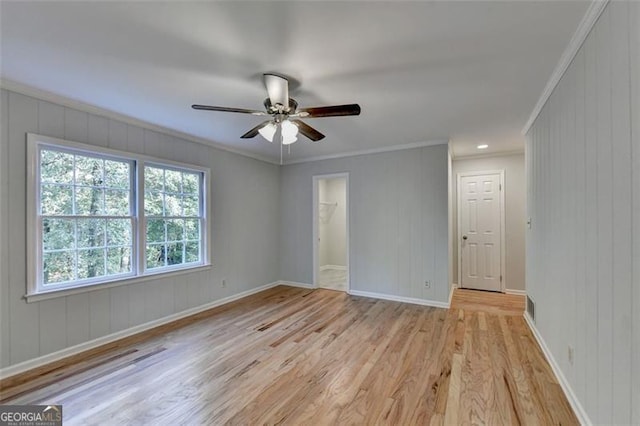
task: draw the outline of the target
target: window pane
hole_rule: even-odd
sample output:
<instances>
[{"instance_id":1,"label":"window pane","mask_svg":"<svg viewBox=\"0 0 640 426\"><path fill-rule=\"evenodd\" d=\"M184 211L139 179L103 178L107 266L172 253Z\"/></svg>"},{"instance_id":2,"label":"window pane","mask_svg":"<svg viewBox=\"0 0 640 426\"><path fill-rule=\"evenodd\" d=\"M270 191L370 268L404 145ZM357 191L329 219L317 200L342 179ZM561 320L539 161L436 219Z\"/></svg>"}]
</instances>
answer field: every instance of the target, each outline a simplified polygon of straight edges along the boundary
<instances>
[{"instance_id":1,"label":"window pane","mask_svg":"<svg viewBox=\"0 0 640 426\"><path fill-rule=\"evenodd\" d=\"M190 240L199 240L200 238L199 223L199 219L185 219L185 239Z\"/></svg>"},{"instance_id":2,"label":"window pane","mask_svg":"<svg viewBox=\"0 0 640 426\"><path fill-rule=\"evenodd\" d=\"M107 231L107 246L127 246L131 245L132 240L131 236L132 232L131 227L131 221L128 219L109 219L106 221Z\"/></svg>"},{"instance_id":3,"label":"window pane","mask_svg":"<svg viewBox=\"0 0 640 426\"><path fill-rule=\"evenodd\" d=\"M101 159L76 155L76 178L75 180L77 185L100 186L104 186L103 171L104 161Z\"/></svg>"},{"instance_id":4,"label":"window pane","mask_svg":"<svg viewBox=\"0 0 640 426\"><path fill-rule=\"evenodd\" d=\"M117 248L111 248L107 249L107 274L110 275L125 273L131 272L132 265L131 264L131 247L119 247Z\"/></svg>"},{"instance_id":5,"label":"window pane","mask_svg":"<svg viewBox=\"0 0 640 426\"><path fill-rule=\"evenodd\" d=\"M83 279L96 277L105 275L105 249L90 249L88 250L79 250L77 255L78 257L77 273L78 279Z\"/></svg>"},{"instance_id":6,"label":"window pane","mask_svg":"<svg viewBox=\"0 0 640 426\"><path fill-rule=\"evenodd\" d=\"M70 251L45 253L43 257L43 284L50 284L74 280L73 268L74 270L74 252Z\"/></svg>"},{"instance_id":7,"label":"window pane","mask_svg":"<svg viewBox=\"0 0 640 426\"><path fill-rule=\"evenodd\" d=\"M164 171L165 170L153 167L147 166L146 165L144 173L145 187L145 191L162 191L164 188Z\"/></svg>"},{"instance_id":8,"label":"window pane","mask_svg":"<svg viewBox=\"0 0 640 426\"><path fill-rule=\"evenodd\" d=\"M182 191L182 173L177 171L169 170L165 170L165 192L171 192L178 193Z\"/></svg>"},{"instance_id":9,"label":"window pane","mask_svg":"<svg viewBox=\"0 0 640 426\"><path fill-rule=\"evenodd\" d=\"M147 226L146 237L148 243L166 242L165 233L165 224L163 219L147 219Z\"/></svg>"},{"instance_id":10,"label":"window pane","mask_svg":"<svg viewBox=\"0 0 640 426\"><path fill-rule=\"evenodd\" d=\"M167 265L183 264L183 255L184 243L173 243L171 244L167 244Z\"/></svg>"},{"instance_id":11,"label":"window pane","mask_svg":"<svg viewBox=\"0 0 640 426\"><path fill-rule=\"evenodd\" d=\"M145 214L152 216L163 216L163 194L159 192L146 192L144 201L145 205Z\"/></svg>"},{"instance_id":12,"label":"window pane","mask_svg":"<svg viewBox=\"0 0 640 426\"><path fill-rule=\"evenodd\" d=\"M197 194L199 191L199 175L192 173L183 173L183 192L186 193Z\"/></svg>"},{"instance_id":13,"label":"window pane","mask_svg":"<svg viewBox=\"0 0 640 426\"><path fill-rule=\"evenodd\" d=\"M125 162L105 160L105 183L107 187L115 188L128 189L130 188L130 164Z\"/></svg>"},{"instance_id":14,"label":"window pane","mask_svg":"<svg viewBox=\"0 0 640 426\"><path fill-rule=\"evenodd\" d=\"M191 216L195 217L199 216L199 201L197 195L188 195L183 197L183 204L184 210L183 212L184 216Z\"/></svg>"},{"instance_id":15,"label":"window pane","mask_svg":"<svg viewBox=\"0 0 640 426\"><path fill-rule=\"evenodd\" d=\"M147 264L147 268L150 269L165 266L165 245L148 245L146 250Z\"/></svg>"},{"instance_id":16,"label":"window pane","mask_svg":"<svg viewBox=\"0 0 640 426\"><path fill-rule=\"evenodd\" d=\"M185 251L186 257L185 261L186 263L197 262L200 260L199 251L199 242L187 242Z\"/></svg>"},{"instance_id":17,"label":"window pane","mask_svg":"<svg viewBox=\"0 0 640 426\"><path fill-rule=\"evenodd\" d=\"M101 219L77 219L78 240L77 244L79 248L88 248L103 247L105 244L105 220Z\"/></svg>"},{"instance_id":18,"label":"window pane","mask_svg":"<svg viewBox=\"0 0 640 426\"><path fill-rule=\"evenodd\" d=\"M50 250L73 249L75 232L73 220L44 218L43 221L43 248L45 251Z\"/></svg>"},{"instance_id":19,"label":"window pane","mask_svg":"<svg viewBox=\"0 0 640 426\"><path fill-rule=\"evenodd\" d=\"M184 238L184 221L181 219L177 219L173 220L166 220L167 232L167 241L182 241Z\"/></svg>"},{"instance_id":20,"label":"window pane","mask_svg":"<svg viewBox=\"0 0 640 426\"><path fill-rule=\"evenodd\" d=\"M72 211L73 187L64 185L50 185L44 184L41 188L41 210L43 215L71 215Z\"/></svg>"},{"instance_id":21,"label":"window pane","mask_svg":"<svg viewBox=\"0 0 640 426\"><path fill-rule=\"evenodd\" d=\"M127 216L130 214L129 199L129 191L112 190L108 189L105 192L106 214L112 216Z\"/></svg>"},{"instance_id":22,"label":"window pane","mask_svg":"<svg viewBox=\"0 0 640 426\"><path fill-rule=\"evenodd\" d=\"M182 211L180 199L180 195L165 194L165 216L182 216Z\"/></svg>"},{"instance_id":23,"label":"window pane","mask_svg":"<svg viewBox=\"0 0 640 426\"><path fill-rule=\"evenodd\" d=\"M80 215L104 215L104 190L95 188L83 187L76 187L75 214Z\"/></svg>"},{"instance_id":24,"label":"window pane","mask_svg":"<svg viewBox=\"0 0 640 426\"><path fill-rule=\"evenodd\" d=\"M41 155L40 164L41 182L45 182L69 184L73 184L73 155L56 151L42 150Z\"/></svg>"}]
</instances>

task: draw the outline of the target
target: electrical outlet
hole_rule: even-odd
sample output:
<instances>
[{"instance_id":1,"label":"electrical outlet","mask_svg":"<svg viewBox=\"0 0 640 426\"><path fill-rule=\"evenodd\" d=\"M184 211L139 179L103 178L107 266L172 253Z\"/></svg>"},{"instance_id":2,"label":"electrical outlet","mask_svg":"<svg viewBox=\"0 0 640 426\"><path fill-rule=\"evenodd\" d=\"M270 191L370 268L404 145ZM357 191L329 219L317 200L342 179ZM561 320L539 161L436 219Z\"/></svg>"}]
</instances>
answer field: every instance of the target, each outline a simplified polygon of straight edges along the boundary
<instances>
[{"instance_id":1,"label":"electrical outlet","mask_svg":"<svg viewBox=\"0 0 640 426\"><path fill-rule=\"evenodd\" d=\"M225 288L226 288L226 279L222 279L221 284L222 287Z\"/></svg>"},{"instance_id":2,"label":"electrical outlet","mask_svg":"<svg viewBox=\"0 0 640 426\"><path fill-rule=\"evenodd\" d=\"M567 356L568 354L568 360L571 365L573 365L574 359L574 349L570 344L568 347L568 351Z\"/></svg>"},{"instance_id":3,"label":"electrical outlet","mask_svg":"<svg viewBox=\"0 0 640 426\"><path fill-rule=\"evenodd\" d=\"M430 289L431 287L431 282L430 280L426 280L424 284L425 286L425 288Z\"/></svg>"}]
</instances>

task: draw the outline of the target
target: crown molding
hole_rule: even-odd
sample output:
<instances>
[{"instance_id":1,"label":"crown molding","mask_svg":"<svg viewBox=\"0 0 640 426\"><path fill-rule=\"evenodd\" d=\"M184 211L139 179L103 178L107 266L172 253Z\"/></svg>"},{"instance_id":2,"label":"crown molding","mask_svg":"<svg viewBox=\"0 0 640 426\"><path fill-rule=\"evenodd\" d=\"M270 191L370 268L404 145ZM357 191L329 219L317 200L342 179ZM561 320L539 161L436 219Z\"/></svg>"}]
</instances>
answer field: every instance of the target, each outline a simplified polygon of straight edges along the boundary
<instances>
[{"instance_id":1,"label":"crown molding","mask_svg":"<svg viewBox=\"0 0 640 426\"><path fill-rule=\"evenodd\" d=\"M276 165L282 165L275 159L230 147L210 140L158 125L91 104L5 78L0 77L0 88L27 96L54 103L70 108L101 116L150 130L155 131L196 143ZM285 162L285 165L363 155L396 151L444 144L448 144L448 139L438 139L429 141L364 150L320 156L307 157Z\"/></svg>"},{"instance_id":2,"label":"crown molding","mask_svg":"<svg viewBox=\"0 0 640 426\"><path fill-rule=\"evenodd\" d=\"M289 161L285 161L283 165L290 165L302 163L319 161L323 160L334 159L371 154L383 153L397 151L439 145L445 145L449 143L449 139L436 139L433 140L408 144L397 145L385 147L361 150L342 153L310 157L306 157Z\"/></svg>"},{"instance_id":3,"label":"crown molding","mask_svg":"<svg viewBox=\"0 0 640 426\"><path fill-rule=\"evenodd\" d=\"M114 111L48 91L11 80L6 78L0 77L0 88L27 96L54 103L70 108L101 116L150 130L162 133L178 138L203 145L272 164L279 165L279 162L274 159L242 150L233 148L213 141L208 139L189 134L128 116Z\"/></svg>"},{"instance_id":4,"label":"crown molding","mask_svg":"<svg viewBox=\"0 0 640 426\"><path fill-rule=\"evenodd\" d=\"M522 131L522 135L526 135L559 82L562 77L565 73L603 11L609 2L609 0L594 0L589 7L582 20L578 26L549 79L540 97Z\"/></svg>"},{"instance_id":5,"label":"crown molding","mask_svg":"<svg viewBox=\"0 0 640 426\"><path fill-rule=\"evenodd\" d=\"M517 155L522 155L526 152L523 147L522 149L506 151L501 151L489 153L474 154L464 155L452 156L452 161L463 160L467 160L487 158L501 157Z\"/></svg>"}]
</instances>

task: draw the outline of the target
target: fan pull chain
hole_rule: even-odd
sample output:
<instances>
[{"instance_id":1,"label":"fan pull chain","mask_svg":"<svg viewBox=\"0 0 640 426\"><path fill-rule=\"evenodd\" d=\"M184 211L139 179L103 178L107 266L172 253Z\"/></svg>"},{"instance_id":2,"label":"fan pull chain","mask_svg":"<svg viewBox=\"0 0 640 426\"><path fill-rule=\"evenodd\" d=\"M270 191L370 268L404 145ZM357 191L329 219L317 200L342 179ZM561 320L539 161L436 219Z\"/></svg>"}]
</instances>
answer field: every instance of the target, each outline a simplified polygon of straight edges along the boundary
<instances>
[{"instance_id":1,"label":"fan pull chain","mask_svg":"<svg viewBox=\"0 0 640 426\"><path fill-rule=\"evenodd\" d=\"M282 140L280 140L280 165L283 165L283 147Z\"/></svg>"}]
</instances>

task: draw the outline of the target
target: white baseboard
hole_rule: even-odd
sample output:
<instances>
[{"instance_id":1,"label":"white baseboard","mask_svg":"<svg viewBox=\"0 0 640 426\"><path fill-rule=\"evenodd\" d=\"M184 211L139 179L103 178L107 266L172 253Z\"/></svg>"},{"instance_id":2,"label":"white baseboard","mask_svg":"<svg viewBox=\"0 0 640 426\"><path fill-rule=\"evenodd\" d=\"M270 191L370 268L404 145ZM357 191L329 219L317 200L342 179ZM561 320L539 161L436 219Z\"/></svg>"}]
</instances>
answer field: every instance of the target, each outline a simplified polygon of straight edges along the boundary
<instances>
[{"instance_id":1,"label":"white baseboard","mask_svg":"<svg viewBox=\"0 0 640 426\"><path fill-rule=\"evenodd\" d=\"M281 282L274 282L258 287L199 306L155 320L95 339L26 361L0 369L0 379L4 379L42 366L91 349L149 330L210 309L214 308L263 291L281 284Z\"/></svg>"},{"instance_id":2,"label":"white baseboard","mask_svg":"<svg viewBox=\"0 0 640 426\"><path fill-rule=\"evenodd\" d=\"M313 284L303 283L288 281L279 281L275 284L277 285L281 285L295 287L303 288L308 289L312 289L316 288Z\"/></svg>"},{"instance_id":3,"label":"white baseboard","mask_svg":"<svg viewBox=\"0 0 640 426\"><path fill-rule=\"evenodd\" d=\"M566 379L563 373L544 340L535 326L533 321L526 311L523 316L525 320L542 350L556 377L581 425L589 426L593 424L573 391L569 383Z\"/></svg>"},{"instance_id":4,"label":"white baseboard","mask_svg":"<svg viewBox=\"0 0 640 426\"><path fill-rule=\"evenodd\" d=\"M346 271L346 266L342 265L323 265L325 266L320 266L320 271L322 271L330 269L337 270Z\"/></svg>"},{"instance_id":5,"label":"white baseboard","mask_svg":"<svg viewBox=\"0 0 640 426\"><path fill-rule=\"evenodd\" d=\"M347 292L351 295L374 298L378 299L394 301L435 307L448 309L450 305L449 303L430 300L391 295L387 294L371 292L355 290L350 290Z\"/></svg>"},{"instance_id":6,"label":"white baseboard","mask_svg":"<svg viewBox=\"0 0 640 426\"><path fill-rule=\"evenodd\" d=\"M450 288L450 292L448 302L448 308L450 308L454 291L457 287L457 284L453 283L452 284Z\"/></svg>"},{"instance_id":7,"label":"white baseboard","mask_svg":"<svg viewBox=\"0 0 640 426\"><path fill-rule=\"evenodd\" d=\"M505 293L508 294L517 295L526 296L526 290L525 290L506 289L505 288Z\"/></svg>"}]
</instances>

